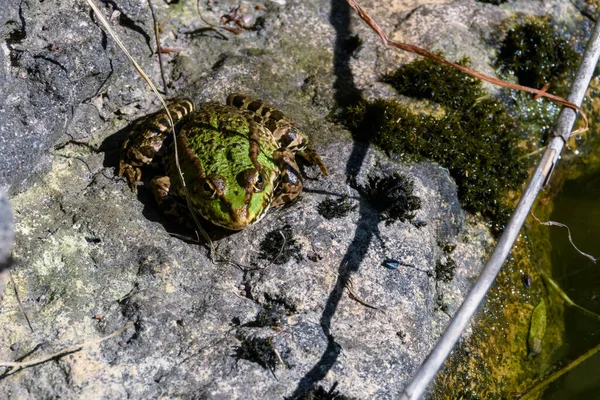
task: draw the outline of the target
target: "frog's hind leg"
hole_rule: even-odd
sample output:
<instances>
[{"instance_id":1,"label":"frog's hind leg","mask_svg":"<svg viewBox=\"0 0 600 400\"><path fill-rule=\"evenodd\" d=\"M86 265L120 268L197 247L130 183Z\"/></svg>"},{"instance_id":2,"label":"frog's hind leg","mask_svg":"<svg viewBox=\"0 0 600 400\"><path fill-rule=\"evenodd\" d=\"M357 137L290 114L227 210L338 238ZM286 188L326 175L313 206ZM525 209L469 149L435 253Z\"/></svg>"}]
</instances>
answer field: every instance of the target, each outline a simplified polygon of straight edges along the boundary
<instances>
[{"instance_id":1,"label":"frog's hind leg","mask_svg":"<svg viewBox=\"0 0 600 400\"><path fill-rule=\"evenodd\" d=\"M135 192L135 182L141 180L142 174L141 168L152 163L156 154L160 151L171 130L171 125L165 110L161 110L141 119L131 128L129 137L123 143L120 156L119 165L116 173L120 176L125 176L131 190ZM194 106L191 100L187 99L178 99L168 103L168 108L174 123L176 126L186 118L193 110Z\"/></svg>"}]
</instances>

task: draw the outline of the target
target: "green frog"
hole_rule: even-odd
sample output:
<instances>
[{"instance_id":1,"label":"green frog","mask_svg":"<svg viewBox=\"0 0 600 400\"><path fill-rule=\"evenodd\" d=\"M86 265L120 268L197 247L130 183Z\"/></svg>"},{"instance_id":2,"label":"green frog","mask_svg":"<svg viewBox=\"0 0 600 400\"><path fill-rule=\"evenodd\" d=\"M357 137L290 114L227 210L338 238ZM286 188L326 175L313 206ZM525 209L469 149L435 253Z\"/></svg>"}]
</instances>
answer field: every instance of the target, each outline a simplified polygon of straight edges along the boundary
<instances>
[{"instance_id":1,"label":"green frog","mask_svg":"<svg viewBox=\"0 0 600 400\"><path fill-rule=\"evenodd\" d=\"M302 179L295 157L300 156L312 164L316 164L325 176L327 170L320 157L308 143L308 137L288 118L279 110L259 100L241 94L230 94L225 105L211 102L196 108L190 99L179 99L171 102L168 107L175 125L177 153L181 169L186 183L189 203L196 213L214 224L230 230L240 230L260 220L269 209L293 201L302 192ZM181 202L175 199L185 199L185 194L176 165L175 146L166 112L162 110L140 120L123 144L117 174L126 177L130 188L135 192L135 182L141 180L141 168L158 162L164 171L163 175L156 176L149 182L157 202L169 213L178 215Z\"/></svg>"}]
</instances>

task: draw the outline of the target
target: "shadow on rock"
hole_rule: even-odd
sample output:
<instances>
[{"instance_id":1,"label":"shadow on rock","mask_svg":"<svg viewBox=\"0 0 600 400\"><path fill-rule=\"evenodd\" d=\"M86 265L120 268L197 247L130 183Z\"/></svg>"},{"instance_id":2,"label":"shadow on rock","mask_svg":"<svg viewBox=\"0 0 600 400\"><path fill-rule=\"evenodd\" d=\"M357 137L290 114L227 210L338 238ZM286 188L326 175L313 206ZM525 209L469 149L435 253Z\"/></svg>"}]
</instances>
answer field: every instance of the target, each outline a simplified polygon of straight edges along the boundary
<instances>
[{"instance_id":1,"label":"shadow on rock","mask_svg":"<svg viewBox=\"0 0 600 400\"><path fill-rule=\"evenodd\" d=\"M367 210L360 201L359 212L360 218L356 226L355 235L338 268L338 278L329 296L320 320L320 325L328 340L328 345L320 359L306 375L300 381L290 398L298 398L304 395L313 388L316 383L323 379L336 363L342 349L331 333L331 322L344 292L344 288L348 285L352 274L358 271L361 262L364 257L377 230L378 222L377 215ZM347 42L351 40L350 21L350 8L344 0L331 0L331 8L330 21L336 32L336 40L334 52L334 71L336 78L334 85L336 103L338 107L344 108L358 102L361 97L359 89L355 86L349 62L352 53L348 51ZM352 154L347 163L346 168L347 175L354 175L365 160L368 147L355 143Z\"/></svg>"}]
</instances>

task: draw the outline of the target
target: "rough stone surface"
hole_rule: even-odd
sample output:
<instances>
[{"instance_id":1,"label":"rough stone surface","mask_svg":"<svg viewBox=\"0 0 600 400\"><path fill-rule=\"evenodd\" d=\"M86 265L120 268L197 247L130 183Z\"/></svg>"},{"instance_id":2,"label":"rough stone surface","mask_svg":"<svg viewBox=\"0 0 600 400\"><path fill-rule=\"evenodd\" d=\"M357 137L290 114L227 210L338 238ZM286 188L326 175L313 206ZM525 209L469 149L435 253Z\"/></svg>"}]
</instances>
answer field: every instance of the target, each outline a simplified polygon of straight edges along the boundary
<instances>
[{"instance_id":1,"label":"rough stone surface","mask_svg":"<svg viewBox=\"0 0 600 400\"><path fill-rule=\"evenodd\" d=\"M9 257L11 253L14 237L13 216L10 203L7 195L4 190L0 189L0 265L3 265Z\"/></svg>"},{"instance_id":2,"label":"rough stone surface","mask_svg":"<svg viewBox=\"0 0 600 400\"><path fill-rule=\"evenodd\" d=\"M0 300L2 297L6 284L8 281L8 270L11 264L11 255L14 238L14 230L12 210L6 192L0 188Z\"/></svg>"},{"instance_id":3,"label":"rough stone surface","mask_svg":"<svg viewBox=\"0 0 600 400\"><path fill-rule=\"evenodd\" d=\"M312 136L331 174L325 178L312 168L305 168L305 191L298 203L270 212L260 223L216 241L217 249L229 262L211 263L207 249L169 234L177 229L159 213L146 188L132 194L123 179L114 177L115 156L124 129L131 121L156 109L157 103L110 38L103 33L84 2L42 2L23 0L4 9L1 22L0 185L9 187L15 209L15 278L24 308L36 331L31 334L13 293L5 293L0 310L0 360L30 359L109 334L133 320L134 326L115 339L10 375L0 381L0 398L244 398L296 398L317 385L357 398L394 399L426 356L479 271L492 239L483 224L461 212L454 183L444 168L430 162L403 166L377 151L351 141L349 133L326 119L336 106L361 93L368 98L394 95L377 77L411 58L385 49L340 0L266 2L263 9L242 3L248 24L257 28L237 34L207 27L195 10L195 2L155 3L163 46L180 52L164 54L170 94L222 102L230 91L249 93L279 107ZM453 60L469 55L475 67L492 74L485 38L490 26L517 11L563 15L570 2L538 2L543 11L519 0L500 7L466 1L364 2L392 37L443 52ZM145 2L103 2L101 7L132 53L155 81L160 82L150 17ZM422 204L413 222L386 223L365 196L355 189L373 177L388 177L396 173L409 177ZM298 251L284 264L260 254L260 246L270 232L283 230L292 227L285 245ZM328 221L316 212L320 201L344 196L356 207L346 216ZM457 246L451 255L457 265L453 282L436 281L436 262L449 258L442 248L448 243ZM200 3L203 18L216 24L236 3L226 2ZM352 55L343 46L354 32L364 41ZM397 260L398 269L385 268L384 260Z\"/></svg>"}]
</instances>

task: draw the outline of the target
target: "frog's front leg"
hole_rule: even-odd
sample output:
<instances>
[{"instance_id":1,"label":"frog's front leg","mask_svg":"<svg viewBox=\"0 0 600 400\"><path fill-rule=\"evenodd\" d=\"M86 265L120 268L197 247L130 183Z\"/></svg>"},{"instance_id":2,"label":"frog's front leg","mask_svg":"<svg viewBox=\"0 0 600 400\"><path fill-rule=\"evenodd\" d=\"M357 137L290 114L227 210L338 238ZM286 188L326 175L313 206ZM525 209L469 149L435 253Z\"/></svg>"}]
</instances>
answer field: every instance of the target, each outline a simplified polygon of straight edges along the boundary
<instances>
[{"instance_id":1,"label":"frog's front leg","mask_svg":"<svg viewBox=\"0 0 600 400\"><path fill-rule=\"evenodd\" d=\"M275 151L274 156L275 162L278 166L280 170L280 180L273 197L270 207L275 207L293 201L302 191L303 185L301 175L297 164L294 157L294 153L290 150L285 148Z\"/></svg>"},{"instance_id":2,"label":"frog's front leg","mask_svg":"<svg viewBox=\"0 0 600 400\"><path fill-rule=\"evenodd\" d=\"M130 135L123 143L120 158L117 175L125 177L131 190L135 192L135 182L141 180L142 173L141 168L150 164L153 160L155 156L160 150L171 131L171 126L166 111L161 110L142 119L132 127ZM192 101L188 99L178 99L167 105L173 121L176 125L192 112L194 107Z\"/></svg>"},{"instance_id":3,"label":"frog's front leg","mask_svg":"<svg viewBox=\"0 0 600 400\"><path fill-rule=\"evenodd\" d=\"M165 214L181 218L189 214L186 207L175 199L170 193L171 185L171 181L169 176L155 176L150 182L150 187L156 201L160 208Z\"/></svg>"}]
</instances>

